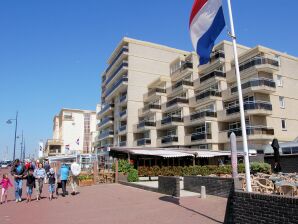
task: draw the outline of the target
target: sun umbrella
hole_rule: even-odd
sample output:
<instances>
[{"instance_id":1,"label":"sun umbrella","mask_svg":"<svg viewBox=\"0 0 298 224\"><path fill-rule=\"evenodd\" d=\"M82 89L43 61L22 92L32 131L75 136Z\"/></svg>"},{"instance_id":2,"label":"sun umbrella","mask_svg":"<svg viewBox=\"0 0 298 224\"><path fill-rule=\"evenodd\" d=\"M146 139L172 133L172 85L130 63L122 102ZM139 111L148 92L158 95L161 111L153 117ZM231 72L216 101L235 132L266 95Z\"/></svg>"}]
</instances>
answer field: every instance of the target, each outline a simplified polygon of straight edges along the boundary
<instances>
[{"instance_id":1,"label":"sun umbrella","mask_svg":"<svg viewBox=\"0 0 298 224\"><path fill-rule=\"evenodd\" d=\"M279 144L277 139L275 138L274 138L271 145L274 151L274 169L273 167L274 172L281 172L280 158L279 149Z\"/></svg>"}]
</instances>

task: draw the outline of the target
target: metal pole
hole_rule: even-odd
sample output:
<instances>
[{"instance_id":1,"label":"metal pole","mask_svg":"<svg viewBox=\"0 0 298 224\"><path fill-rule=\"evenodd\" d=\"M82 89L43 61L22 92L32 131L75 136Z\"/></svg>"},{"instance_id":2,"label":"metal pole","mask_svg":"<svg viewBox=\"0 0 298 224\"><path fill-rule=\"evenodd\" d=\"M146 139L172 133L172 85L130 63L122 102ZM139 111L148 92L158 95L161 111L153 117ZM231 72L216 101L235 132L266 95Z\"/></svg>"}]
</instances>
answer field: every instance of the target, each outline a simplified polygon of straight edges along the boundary
<instances>
[{"instance_id":1,"label":"metal pole","mask_svg":"<svg viewBox=\"0 0 298 224\"><path fill-rule=\"evenodd\" d=\"M230 0L227 0L228 6L230 25L232 42L233 44L234 55L235 63L235 67L237 82L238 91L239 99L240 116L241 120L241 124L243 143L244 157L245 167L246 185L246 189L249 193L250 192L252 191L251 187L250 172L249 158L248 149L247 139L246 128L245 118L243 100L241 81L239 68L238 55L237 51L236 38L234 28L234 27L231 4Z\"/></svg>"},{"instance_id":2,"label":"metal pole","mask_svg":"<svg viewBox=\"0 0 298 224\"><path fill-rule=\"evenodd\" d=\"M15 125L15 129L14 144L13 158L13 162L15 160L16 146L17 131L18 117L18 110L16 113Z\"/></svg>"},{"instance_id":3,"label":"metal pole","mask_svg":"<svg viewBox=\"0 0 298 224\"><path fill-rule=\"evenodd\" d=\"M237 164L237 151L236 136L233 131L230 135L230 140L231 152L231 156L232 172L232 176L233 178L237 178L238 177Z\"/></svg>"},{"instance_id":4,"label":"metal pole","mask_svg":"<svg viewBox=\"0 0 298 224\"><path fill-rule=\"evenodd\" d=\"M25 147L25 138L24 140L24 144L23 153L22 157L23 155L23 160L25 160L25 154L26 156Z\"/></svg>"},{"instance_id":5,"label":"metal pole","mask_svg":"<svg viewBox=\"0 0 298 224\"><path fill-rule=\"evenodd\" d=\"M22 160L23 152L23 145L24 141L23 136L23 129L22 132L22 136L21 143L21 147L20 160Z\"/></svg>"}]
</instances>

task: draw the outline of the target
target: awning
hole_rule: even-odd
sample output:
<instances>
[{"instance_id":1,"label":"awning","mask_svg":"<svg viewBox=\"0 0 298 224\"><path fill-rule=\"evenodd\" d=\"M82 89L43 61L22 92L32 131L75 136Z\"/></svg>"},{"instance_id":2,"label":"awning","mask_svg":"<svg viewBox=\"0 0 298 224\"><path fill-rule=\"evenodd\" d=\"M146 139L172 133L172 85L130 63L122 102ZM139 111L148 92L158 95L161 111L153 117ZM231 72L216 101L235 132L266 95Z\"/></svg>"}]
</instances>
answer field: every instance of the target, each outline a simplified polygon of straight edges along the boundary
<instances>
[{"instance_id":1,"label":"awning","mask_svg":"<svg viewBox=\"0 0 298 224\"><path fill-rule=\"evenodd\" d=\"M202 151L198 150L193 152L196 156L196 157L201 158L208 158L224 156L229 156L230 158L231 154L231 151ZM250 149L249 151L249 155L252 156L252 155L256 155L256 150L254 150ZM237 153L238 156L243 156L243 152L239 151Z\"/></svg>"}]
</instances>

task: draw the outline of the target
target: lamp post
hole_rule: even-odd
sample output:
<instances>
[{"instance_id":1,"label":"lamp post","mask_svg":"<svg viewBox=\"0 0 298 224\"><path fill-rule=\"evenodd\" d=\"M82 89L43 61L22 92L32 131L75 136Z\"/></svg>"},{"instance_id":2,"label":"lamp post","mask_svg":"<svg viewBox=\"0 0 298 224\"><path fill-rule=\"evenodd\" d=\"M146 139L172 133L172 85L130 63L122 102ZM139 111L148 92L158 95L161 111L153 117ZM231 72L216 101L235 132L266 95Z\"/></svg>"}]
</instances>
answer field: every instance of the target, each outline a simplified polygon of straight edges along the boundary
<instances>
[{"instance_id":1,"label":"lamp post","mask_svg":"<svg viewBox=\"0 0 298 224\"><path fill-rule=\"evenodd\" d=\"M16 117L15 119L11 119L7 120L6 124L7 123L8 124L12 124L12 121L15 121L15 130L14 141L14 145L13 158L13 162L15 159L16 147L17 131L18 115L18 110L16 113Z\"/></svg>"}]
</instances>

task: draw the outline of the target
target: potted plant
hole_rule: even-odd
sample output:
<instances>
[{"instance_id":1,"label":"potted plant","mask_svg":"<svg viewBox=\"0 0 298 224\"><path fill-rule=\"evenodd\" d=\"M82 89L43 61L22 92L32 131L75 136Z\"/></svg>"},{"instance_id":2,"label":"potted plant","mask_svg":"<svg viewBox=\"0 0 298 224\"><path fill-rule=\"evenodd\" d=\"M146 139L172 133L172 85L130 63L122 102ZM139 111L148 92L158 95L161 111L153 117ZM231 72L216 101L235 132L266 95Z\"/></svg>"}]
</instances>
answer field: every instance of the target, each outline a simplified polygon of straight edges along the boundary
<instances>
[{"instance_id":1,"label":"potted plant","mask_svg":"<svg viewBox=\"0 0 298 224\"><path fill-rule=\"evenodd\" d=\"M94 182L93 177L92 175L80 175L79 177L78 175L79 182L79 186L89 186L93 185Z\"/></svg>"}]
</instances>

